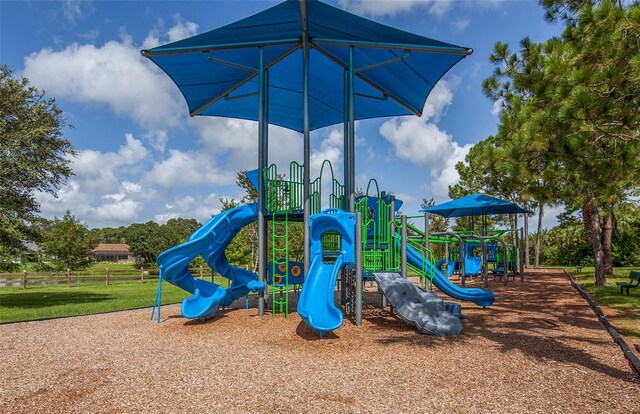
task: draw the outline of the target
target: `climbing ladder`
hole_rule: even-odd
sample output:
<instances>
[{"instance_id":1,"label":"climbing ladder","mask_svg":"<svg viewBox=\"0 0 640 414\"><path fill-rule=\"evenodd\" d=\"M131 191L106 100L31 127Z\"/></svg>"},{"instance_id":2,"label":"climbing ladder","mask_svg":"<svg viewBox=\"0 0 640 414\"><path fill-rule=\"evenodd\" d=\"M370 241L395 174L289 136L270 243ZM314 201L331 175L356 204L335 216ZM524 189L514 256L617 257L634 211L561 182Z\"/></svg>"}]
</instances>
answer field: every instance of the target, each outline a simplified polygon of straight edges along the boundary
<instances>
[{"instance_id":1,"label":"climbing ladder","mask_svg":"<svg viewBox=\"0 0 640 414\"><path fill-rule=\"evenodd\" d=\"M271 250L272 282L269 286L272 300L272 315L274 316L279 313L284 313L286 319L289 314L289 233L289 214L286 210L273 215L271 226Z\"/></svg>"},{"instance_id":2,"label":"climbing ladder","mask_svg":"<svg viewBox=\"0 0 640 414\"><path fill-rule=\"evenodd\" d=\"M297 256L295 246L290 246L291 236L296 234L296 226L291 227L292 222L301 221L303 217L303 190L304 166L294 161L289 164L288 178L285 173L279 173L275 164L270 165L264 172L265 180L265 193L266 197L265 206L271 225L271 282L266 289L271 298L273 315L281 313L288 317L289 309L289 296L290 288L289 283L296 275L289 275L289 270L290 261L302 255L302 241ZM320 169L319 176L310 182L309 191L309 214L319 213L323 208L323 189L329 193L325 202L332 208L344 209L344 186L335 177L331 163L325 160ZM322 237L323 251L327 252L330 260L333 252L338 252L340 248L340 235L335 232L328 232ZM330 176L326 177L323 184L323 172L329 172Z\"/></svg>"}]
</instances>

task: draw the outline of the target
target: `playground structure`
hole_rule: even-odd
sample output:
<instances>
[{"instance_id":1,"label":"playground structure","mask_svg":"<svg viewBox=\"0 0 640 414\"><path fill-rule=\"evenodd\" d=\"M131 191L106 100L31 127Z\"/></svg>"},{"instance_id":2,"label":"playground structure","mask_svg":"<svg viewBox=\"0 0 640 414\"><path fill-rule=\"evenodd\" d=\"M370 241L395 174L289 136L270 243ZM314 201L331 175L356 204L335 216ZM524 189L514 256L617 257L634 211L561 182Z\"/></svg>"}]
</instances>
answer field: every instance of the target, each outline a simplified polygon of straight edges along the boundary
<instances>
[{"instance_id":1,"label":"playground structure","mask_svg":"<svg viewBox=\"0 0 640 414\"><path fill-rule=\"evenodd\" d=\"M289 247L291 223L303 220L301 212L301 165L292 161L288 175L279 174L274 164L265 171L267 217L271 220L269 275L265 282L258 280L258 275L229 265L224 254L224 249L241 228L257 220L256 204L243 205L216 215L191 236L188 242L165 252L158 259L163 279L193 293L183 303L182 312L185 317L205 319L214 316L217 310L251 293L266 292L267 301L273 315L282 313L288 318L290 294L298 294L292 287L302 286L296 309L306 323L321 334L337 329L343 323L343 311L334 303L334 291L338 283L340 292L340 306L360 324L362 320L362 287L365 279L379 283L384 301L388 298L401 318L415 323L421 332L443 335L458 334L463 331L458 319L462 317L460 305L441 302L431 290L434 285L444 294L458 300L469 301L483 307L490 306L495 299L491 291L457 286L439 269L432 252L427 244L452 240L441 235L430 235L427 242L424 236L426 232L409 223L406 215L399 216L397 211L403 204L401 200L379 192L376 180L371 179L366 194L355 199L355 213L348 213L341 209L343 185L335 178L330 162L323 163L320 174L312 183L312 215L309 222L312 258L311 265L307 271ZM202 255L210 267L231 281L229 289L225 289L213 283L195 279L187 272L188 264L198 253ZM409 270L420 277L421 286L412 291L407 289ZM464 248L467 238L472 244L478 236L459 236ZM258 172L254 170L246 175L255 184ZM323 183L325 167L330 172L329 183ZM322 209L322 199L328 200L329 208ZM331 189L323 198L323 188Z\"/></svg>"},{"instance_id":2,"label":"playground structure","mask_svg":"<svg viewBox=\"0 0 640 414\"><path fill-rule=\"evenodd\" d=\"M485 281L484 287L488 287L488 276L489 266L493 264L493 275L502 278L506 286L510 275L515 282L515 276L519 272L521 282L524 282L524 257L520 242L523 238L523 229L487 229L486 222L487 215L515 214L517 228L517 214L528 214L532 212L521 208L512 202L503 200L480 193L476 193L435 206L421 210L425 213L425 240L431 240L431 236L439 236L436 243L445 243L446 247L445 257L438 262L438 268L444 265L446 274L450 276L457 270L464 287L466 277L474 277L480 275ZM437 214L446 218L469 217L470 230L466 231L437 233L429 234L429 218L428 213ZM482 216L483 229L474 229L472 219L476 216ZM458 250L450 249L452 241L457 242ZM511 235L513 242L508 242L507 235Z\"/></svg>"},{"instance_id":3,"label":"playground structure","mask_svg":"<svg viewBox=\"0 0 640 414\"><path fill-rule=\"evenodd\" d=\"M493 273L494 277L504 278L505 285L510 277L514 280L517 273L522 276L524 271L521 260L520 249L504 238L513 231L504 229L498 230L491 230L481 231L466 231L435 233L429 235L429 244L443 244L445 248L445 257L439 259L435 266L439 269L444 269L443 273L450 277L457 273L460 277L464 286L466 278L473 277L478 277L485 281L485 287L487 286L489 271ZM505 269L505 257L507 265Z\"/></svg>"},{"instance_id":4,"label":"playground structure","mask_svg":"<svg viewBox=\"0 0 640 414\"><path fill-rule=\"evenodd\" d=\"M364 279L374 280L379 273L397 273L401 277L386 277L384 291L411 292L404 285L410 270L420 275L422 290L436 286L443 294L485 307L494 303L493 294L488 290L456 286L437 267L429 246L428 219L422 242L411 239L408 218L397 214L402 201L377 192L355 197L355 120L376 117L421 114L428 94L441 77L457 62L472 53L471 49L408 33L362 18L314 0L290 0L230 25L142 52L170 76L185 97L191 115L225 116L258 121L258 167L249 177L258 194L257 203L228 210L212 218L185 243L162 254L158 259L161 274L159 287L164 279L194 294L183 302L183 315L194 318L208 318L233 301L254 292L258 295L258 315L263 316L270 300L272 313L281 312L288 316L290 288L298 285L304 275L297 311L309 326L322 334L340 326L343 317L333 301L334 286L339 279L341 304L348 314L354 314L356 326L362 323L362 288ZM330 164L324 162L318 179L310 180L310 131L339 123L344 123L344 184L337 181ZM303 163L291 162L288 174L279 175L276 167L268 161L268 124L277 125L303 133ZM258 229L258 274L229 265L223 250L241 228L256 221ZM211 268L230 280L229 288L194 279L188 272L188 262L200 253ZM421 307L422 314L448 312L462 317L458 305L431 310L423 294L415 294L412 303L396 304L396 308L406 320L418 321L412 312ZM302 258L291 244L291 223L302 222ZM324 166L332 169L329 196L322 198ZM460 333L459 328L431 329L436 334ZM460 266L464 268L464 239L457 235L460 241ZM421 332L427 322L416 322ZM160 303L161 288L155 302ZM462 268L462 283L467 275Z\"/></svg>"}]
</instances>

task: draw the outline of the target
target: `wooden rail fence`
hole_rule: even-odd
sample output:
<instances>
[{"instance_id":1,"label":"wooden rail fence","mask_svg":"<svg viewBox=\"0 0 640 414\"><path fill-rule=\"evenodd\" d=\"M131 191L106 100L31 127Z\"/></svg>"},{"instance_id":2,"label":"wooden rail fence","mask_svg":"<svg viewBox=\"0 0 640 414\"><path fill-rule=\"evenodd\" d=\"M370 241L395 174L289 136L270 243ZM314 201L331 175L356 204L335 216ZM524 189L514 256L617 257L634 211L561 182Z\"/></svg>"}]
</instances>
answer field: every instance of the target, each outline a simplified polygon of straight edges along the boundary
<instances>
[{"instance_id":1,"label":"wooden rail fence","mask_svg":"<svg viewBox=\"0 0 640 414\"><path fill-rule=\"evenodd\" d=\"M0 273L0 287L13 286L20 286L25 289L29 286L40 286L54 284L65 284L69 286L73 283L77 283L98 282L103 281L107 287L114 281L124 281L139 280L141 284L149 280L157 280L159 276L159 269L134 269L112 270L108 268L104 270L65 271L49 272L29 272L25 271L17 273ZM201 267L189 269L192 275L201 279L207 278L211 278L215 275L209 269L205 269Z\"/></svg>"}]
</instances>

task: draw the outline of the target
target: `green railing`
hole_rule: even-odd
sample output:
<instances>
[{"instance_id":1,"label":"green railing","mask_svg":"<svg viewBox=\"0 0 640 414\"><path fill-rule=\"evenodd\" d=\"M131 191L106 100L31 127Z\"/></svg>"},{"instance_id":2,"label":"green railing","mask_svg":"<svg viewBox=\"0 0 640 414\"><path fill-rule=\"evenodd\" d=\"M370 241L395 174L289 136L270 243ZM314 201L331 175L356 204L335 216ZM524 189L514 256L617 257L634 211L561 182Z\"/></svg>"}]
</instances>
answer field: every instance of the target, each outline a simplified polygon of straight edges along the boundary
<instances>
[{"instance_id":1,"label":"green railing","mask_svg":"<svg viewBox=\"0 0 640 414\"><path fill-rule=\"evenodd\" d=\"M288 178L278 172L275 163L268 167L265 172L266 192L266 208L268 212L273 213L302 211L304 207L303 189L304 171L303 165L294 161L290 163ZM332 165L327 159L322 164L318 178L310 182L310 191L309 195L310 209L310 214L315 214L322 211L323 173L327 167L331 174L330 181L329 208L344 208L344 185L339 182L335 177Z\"/></svg>"},{"instance_id":2,"label":"green railing","mask_svg":"<svg viewBox=\"0 0 640 414\"><path fill-rule=\"evenodd\" d=\"M362 237L363 270L367 272L380 271L389 271L394 270L391 262L392 250L392 240L389 225L390 221L391 207L382 200L379 196L379 189L376 179L371 179L368 184L366 193L367 197L361 198L356 204L356 211L361 213L362 217ZM376 199L375 206L369 206L368 197ZM372 196L372 185L375 185L375 192ZM375 219L376 215L378 218L377 222Z\"/></svg>"}]
</instances>

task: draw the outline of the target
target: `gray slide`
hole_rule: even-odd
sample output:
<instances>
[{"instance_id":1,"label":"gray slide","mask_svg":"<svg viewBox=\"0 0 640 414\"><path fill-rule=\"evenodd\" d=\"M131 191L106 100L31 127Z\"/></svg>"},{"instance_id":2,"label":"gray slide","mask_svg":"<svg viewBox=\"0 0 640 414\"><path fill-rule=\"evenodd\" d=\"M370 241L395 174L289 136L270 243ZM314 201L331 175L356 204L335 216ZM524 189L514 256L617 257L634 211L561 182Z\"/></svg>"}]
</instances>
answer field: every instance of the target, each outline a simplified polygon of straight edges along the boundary
<instances>
[{"instance_id":1,"label":"gray slide","mask_svg":"<svg viewBox=\"0 0 640 414\"><path fill-rule=\"evenodd\" d=\"M460 335L463 331L463 327L459 317L446 310L443 300L434 292L426 292L409 279L403 279L399 273L374 273L375 279L383 293L389 300L399 316L408 323L414 323L421 333L439 336L451 336Z\"/></svg>"}]
</instances>

